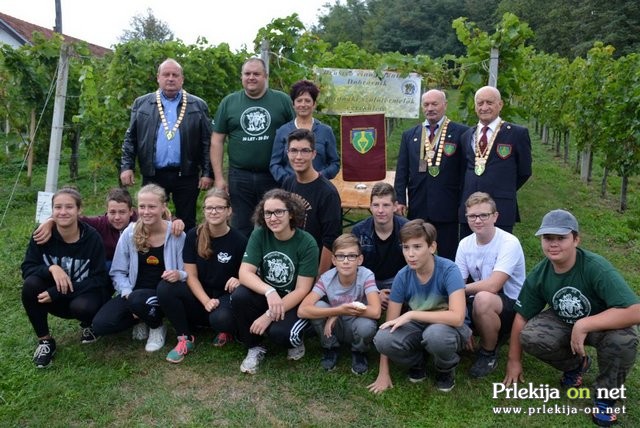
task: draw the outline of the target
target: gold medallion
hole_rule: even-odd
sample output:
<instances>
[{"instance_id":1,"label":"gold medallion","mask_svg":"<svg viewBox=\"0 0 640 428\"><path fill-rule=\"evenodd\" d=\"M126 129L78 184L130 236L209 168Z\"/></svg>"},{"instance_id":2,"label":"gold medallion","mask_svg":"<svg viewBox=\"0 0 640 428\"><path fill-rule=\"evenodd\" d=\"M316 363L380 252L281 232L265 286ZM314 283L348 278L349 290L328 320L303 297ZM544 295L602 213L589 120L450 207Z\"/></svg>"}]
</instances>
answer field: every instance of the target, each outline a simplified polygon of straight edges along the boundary
<instances>
[{"instance_id":1,"label":"gold medallion","mask_svg":"<svg viewBox=\"0 0 640 428\"><path fill-rule=\"evenodd\" d=\"M428 171L431 176L435 177L439 174L440 170L439 166L434 165L429 167Z\"/></svg>"}]
</instances>

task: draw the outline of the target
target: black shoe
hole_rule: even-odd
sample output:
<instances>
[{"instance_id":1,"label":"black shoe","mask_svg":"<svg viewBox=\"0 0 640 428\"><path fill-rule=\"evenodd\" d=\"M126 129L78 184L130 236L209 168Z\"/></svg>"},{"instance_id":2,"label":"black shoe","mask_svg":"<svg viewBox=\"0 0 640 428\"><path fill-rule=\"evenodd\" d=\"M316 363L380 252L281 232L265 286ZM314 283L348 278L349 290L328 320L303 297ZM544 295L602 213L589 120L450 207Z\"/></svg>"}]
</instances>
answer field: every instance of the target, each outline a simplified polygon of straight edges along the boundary
<instances>
[{"instance_id":1,"label":"black shoe","mask_svg":"<svg viewBox=\"0 0 640 428\"><path fill-rule=\"evenodd\" d=\"M422 365L415 366L410 368L408 372L408 380L413 383L418 383L423 381L427 378L426 368L423 361Z\"/></svg>"},{"instance_id":2,"label":"black shoe","mask_svg":"<svg viewBox=\"0 0 640 428\"><path fill-rule=\"evenodd\" d=\"M351 370L353 374L360 375L365 374L368 370L368 362L366 353L356 351L352 351L352 368Z\"/></svg>"},{"instance_id":3,"label":"black shoe","mask_svg":"<svg viewBox=\"0 0 640 428\"><path fill-rule=\"evenodd\" d=\"M338 348L323 349L323 355L321 359L321 365L326 371L330 371L334 370L337 364L338 358Z\"/></svg>"},{"instance_id":4,"label":"black shoe","mask_svg":"<svg viewBox=\"0 0 640 428\"><path fill-rule=\"evenodd\" d=\"M37 368L44 368L48 367L51 363L56 351L56 346L55 341L52 337L48 339L38 339L38 346L35 351L33 358L34 364L35 362Z\"/></svg>"},{"instance_id":5,"label":"black shoe","mask_svg":"<svg viewBox=\"0 0 640 428\"><path fill-rule=\"evenodd\" d=\"M82 331L81 340L80 340L82 344L87 344L92 343L98 340L100 336L97 336L94 331L92 327L83 327Z\"/></svg>"},{"instance_id":6,"label":"black shoe","mask_svg":"<svg viewBox=\"0 0 640 428\"><path fill-rule=\"evenodd\" d=\"M446 372L436 371L436 386L439 391L446 392L450 391L454 388L455 384L455 379L454 377L455 371L456 370L452 369Z\"/></svg>"},{"instance_id":7,"label":"black shoe","mask_svg":"<svg viewBox=\"0 0 640 428\"><path fill-rule=\"evenodd\" d=\"M497 363L498 357L496 350L491 351L487 351L482 348L481 347L477 354L477 358L470 370L470 376L473 378L479 378L484 377L488 375L494 371L497 367Z\"/></svg>"}]
</instances>

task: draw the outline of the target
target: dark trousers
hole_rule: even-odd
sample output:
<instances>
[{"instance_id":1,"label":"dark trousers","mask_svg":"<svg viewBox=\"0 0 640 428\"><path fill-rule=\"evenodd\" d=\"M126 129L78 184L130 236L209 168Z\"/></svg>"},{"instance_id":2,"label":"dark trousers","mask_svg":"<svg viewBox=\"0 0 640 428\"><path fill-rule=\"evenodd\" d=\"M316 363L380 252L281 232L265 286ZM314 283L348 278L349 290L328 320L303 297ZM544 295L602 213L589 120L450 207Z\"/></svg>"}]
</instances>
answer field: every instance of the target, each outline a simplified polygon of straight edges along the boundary
<instances>
[{"instance_id":1,"label":"dark trousers","mask_svg":"<svg viewBox=\"0 0 640 428\"><path fill-rule=\"evenodd\" d=\"M55 285L54 279L46 280L36 276L30 276L25 279L22 290L21 297L24 308L37 336L43 337L49 334L48 317L48 313L66 319L76 319L81 322L81 326L85 327L90 326L94 316L108 299L106 290L97 290L91 291L78 295L75 292L67 295L60 295L54 302L48 303L39 303L37 297L41 293Z\"/></svg>"},{"instance_id":2,"label":"dark trousers","mask_svg":"<svg viewBox=\"0 0 640 428\"><path fill-rule=\"evenodd\" d=\"M231 307L230 294L227 293L219 297L220 305L212 311L208 312L201 303L193 294L185 282L169 283L165 281L161 281L157 290L159 301L163 312L175 329L177 336L191 336L193 328L197 326L209 326L219 332L224 332L236 334L235 321Z\"/></svg>"},{"instance_id":3,"label":"dark trousers","mask_svg":"<svg viewBox=\"0 0 640 428\"><path fill-rule=\"evenodd\" d=\"M164 188L168 199L172 198L176 211L174 215L185 223L185 232L196 226L196 207L199 194L199 177L196 175L184 176L177 170L169 170L157 169L155 176L143 176L143 185L154 183L159 185Z\"/></svg>"},{"instance_id":4,"label":"dark trousers","mask_svg":"<svg viewBox=\"0 0 640 428\"><path fill-rule=\"evenodd\" d=\"M158 303L158 298L154 289L139 289L130 293L127 298L120 296L116 296L103 305L93 319L93 328L95 333L100 336L117 333L125 330L131 327L137 323L138 319L144 322L151 328L159 328L162 324L162 319L163 315Z\"/></svg>"},{"instance_id":5,"label":"dark trousers","mask_svg":"<svg viewBox=\"0 0 640 428\"><path fill-rule=\"evenodd\" d=\"M257 205L266 191L278 187L270 172L255 172L233 168L229 168L229 193L233 207L232 226L237 230L249 237L254 227L251 219Z\"/></svg>"},{"instance_id":6,"label":"dark trousers","mask_svg":"<svg viewBox=\"0 0 640 428\"><path fill-rule=\"evenodd\" d=\"M459 223L455 222L451 223L447 222L434 222L428 221L436 228L437 236L437 254L442 257L455 261L455 257L459 241Z\"/></svg>"},{"instance_id":7,"label":"dark trousers","mask_svg":"<svg viewBox=\"0 0 640 428\"><path fill-rule=\"evenodd\" d=\"M265 297L254 292L241 284L234 292L231 299L233 312L236 319L240 341L244 343L247 348L251 348L260 345L263 339L262 336L250 333L250 328L253 322L267 311L268 307L267 301ZM303 338L305 330L310 326L308 320L298 318L297 313L298 305L285 313L284 320L272 322L266 332L271 342L289 348L297 347L303 344Z\"/></svg>"}]
</instances>

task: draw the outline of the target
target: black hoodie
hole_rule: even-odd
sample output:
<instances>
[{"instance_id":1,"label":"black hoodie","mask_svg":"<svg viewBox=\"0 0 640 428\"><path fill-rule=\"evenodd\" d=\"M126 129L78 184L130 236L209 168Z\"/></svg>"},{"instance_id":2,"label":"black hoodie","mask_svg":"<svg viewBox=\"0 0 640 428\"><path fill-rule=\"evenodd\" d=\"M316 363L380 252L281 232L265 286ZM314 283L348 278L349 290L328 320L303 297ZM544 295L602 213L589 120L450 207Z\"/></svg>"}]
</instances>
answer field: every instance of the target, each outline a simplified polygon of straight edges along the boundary
<instances>
[{"instance_id":1,"label":"black hoodie","mask_svg":"<svg viewBox=\"0 0 640 428\"><path fill-rule=\"evenodd\" d=\"M33 275L52 282L53 286L47 289L52 301L58 300L61 296L57 289L48 268L52 265L59 265L71 279L74 291L66 296L73 297L94 290L102 289L107 294L109 287L109 278L106 269L104 247L100 236L94 228L82 222L78 222L80 234L79 240L73 243L66 243L58 232L57 228L53 226L51 239L43 245L37 245L32 236L27 249L24 260L21 266L23 279Z\"/></svg>"}]
</instances>

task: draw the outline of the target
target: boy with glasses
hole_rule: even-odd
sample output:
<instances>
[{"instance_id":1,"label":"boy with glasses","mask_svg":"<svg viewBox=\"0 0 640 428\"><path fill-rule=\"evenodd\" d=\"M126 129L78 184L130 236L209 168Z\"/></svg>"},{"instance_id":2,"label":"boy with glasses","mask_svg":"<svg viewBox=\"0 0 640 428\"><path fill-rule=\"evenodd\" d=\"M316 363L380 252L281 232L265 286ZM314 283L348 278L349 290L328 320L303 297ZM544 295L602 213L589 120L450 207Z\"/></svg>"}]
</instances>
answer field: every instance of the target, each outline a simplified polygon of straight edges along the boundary
<instances>
[{"instance_id":1,"label":"boy with glasses","mask_svg":"<svg viewBox=\"0 0 640 428\"><path fill-rule=\"evenodd\" d=\"M341 202L339 193L333 184L314 169L313 161L316 156L315 145L315 137L312 131L300 128L291 132L287 139L287 152L290 164L295 174L286 178L283 183L282 188L298 196L305 207L305 218L301 228L314 236L320 252L319 275L331 268L331 250L334 240L342 233L342 221Z\"/></svg>"},{"instance_id":2,"label":"boy with glasses","mask_svg":"<svg viewBox=\"0 0 640 428\"><path fill-rule=\"evenodd\" d=\"M496 369L497 365L499 343L508 338L515 313L513 308L526 275L524 254L518 238L511 234L495 226L499 214L496 210L496 204L489 194L482 192L474 192L465 202L467 222L473 233L462 240L458 246L455 261L466 283L465 290L467 298L468 313L467 322L480 337L480 345L475 362L470 369L471 378L485 377Z\"/></svg>"},{"instance_id":3,"label":"boy with glasses","mask_svg":"<svg viewBox=\"0 0 640 428\"><path fill-rule=\"evenodd\" d=\"M298 310L298 316L310 320L320 339L323 350L321 365L328 372L336 367L341 342L350 345L352 352L352 372L357 375L365 374L368 369L367 352L377 330L377 320L381 313L380 300L373 273L369 269L362 267L363 259L357 237L349 233L338 236L333 245L332 263L335 267L321 275L311 292L303 300Z\"/></svg>"}]
</instances>

